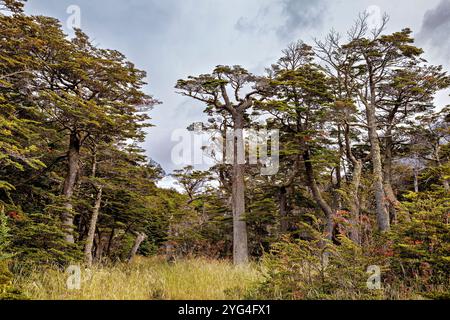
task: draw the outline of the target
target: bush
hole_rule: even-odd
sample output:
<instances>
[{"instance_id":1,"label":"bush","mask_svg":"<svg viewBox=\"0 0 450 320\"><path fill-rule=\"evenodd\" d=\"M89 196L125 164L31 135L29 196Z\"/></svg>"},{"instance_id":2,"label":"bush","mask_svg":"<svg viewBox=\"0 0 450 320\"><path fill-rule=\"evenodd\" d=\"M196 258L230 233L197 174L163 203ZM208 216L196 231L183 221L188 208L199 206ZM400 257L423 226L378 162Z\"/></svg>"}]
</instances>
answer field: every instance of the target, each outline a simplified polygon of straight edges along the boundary
<instances>
[{"instance_id":1,"label":"bush","mask_svg":"<svg viewBox=\"0 0 450 320\"><path fill-rule=\"evenodd\" d=\"M249 292L249 298L260 299L280 299L287 300L292 299L296 300L301 299L315 300L332 299L375 299L381 297L381 292L377 290L370 290L367 285L367 281L370 275L366 273L368 266L375 265L384 265L382 259L371 255L371 251L367 251L355 244L350 240L344 237L340 237L341 244L338 246L322 238L319 232L312 230L308 225L303 225L312 235L311 240L294 240L287 238L273 246L271 251L263 257L263 268L264 280Z\"/></svg>"},{"instance_id":2,"label":"bush","mask_svg":"<svg viewBox=\"0 0 450 320\"><path fill-rule=\"evenodd\" d=\"M20 218L14 220L11 224L11 229L13 236L11 240L11 245L15 252L15 261L22 267L27 264L32 265L55 265L63 267L73 262L80 261L82 256L80 248L76 245L67 243L61 230L60 224L59 220L47 214L36 213L28 215L21 214Z\"/></svg>"},{"instance_id":3,"label":"bush","mask_svg":"<svg viewBox=\"0 0 450 320\"><path fill-rule=\"evenodd\" d=\"M12 284L13 280L13 275L9 269L9 260L12 256L11 254L7 253L7 249L10 243L9 240L9 229L7 221L8 219L5 214L3 205L1 205L0 210L0 300L9 300L22 299L23 297L19 291L14 288Z\"/></svg>"},{"instance_id":4,"label":"bush","mask_svg":"<svg viewBox=\"0 0 450 320\"><path fill-rule=\"evenodd\" d=\"M3 205L0 205L0 261L2 261L10 257L6 253L6 249L9 244L9 237L8 232L9 234L9 229L7 221L7 217L5 216L4 209Z\"/></svg>"},{"instance_id":5,"label":"bush","mask_svg":"<svg viewBox=\"0 0 450 320\"><path fill-rule=\"evenodd\" d=\"M409 221L394 226L392 234L394 254L392 258L392 270L408 286L414 288L425 296L431 298L450 297L450 196L442 188L435 191L412 193L406 196L407 200L403 204L404 214L410 217Z\"/></svg>"},{"instance_id":6,"label":"bush","mask_svg":"<svg viewBox=\"0 0 450 320\"><path fill-rule=\"evenodd\" d=\"M295 240L287 238L273 246L271 251L264 256L263 263L264 281L260 283L249 292L249 297L259 299L376 299L380 298L391 299L450 299L450 196L442 187L435 190L418 193L411 193L405 196L406 201L402 203L400 212L401 222L392 226L391 232L373 237L363 248L344 236L339 237L338 245L322 239L320 233L307 225L302 225L310 236L308 240ZM370 265L381 267L382 290L369 290L366 285L369 275L365 272Z\"/></svg>"}]
</instances>

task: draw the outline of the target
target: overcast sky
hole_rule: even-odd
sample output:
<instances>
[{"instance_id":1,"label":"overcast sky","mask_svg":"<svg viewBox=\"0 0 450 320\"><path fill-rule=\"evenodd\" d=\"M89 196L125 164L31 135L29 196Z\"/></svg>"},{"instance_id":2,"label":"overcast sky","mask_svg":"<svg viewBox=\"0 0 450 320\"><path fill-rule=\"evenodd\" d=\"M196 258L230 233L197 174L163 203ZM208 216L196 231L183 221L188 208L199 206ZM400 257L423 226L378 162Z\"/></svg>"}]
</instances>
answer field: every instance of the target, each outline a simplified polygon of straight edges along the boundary
<instances>
[{"instance_id":1,"label":"overcast sky","mask_svg":"<svg viewBox=\"0 0 450 320\"><path fill-rule=\"evenodd\" d=\"M170 159L172 144L170 140L172 131L178 128L186 128L189 124L203 119L203 106L194 101L176 94L174 88L176 81L187 76L210 72L217 65L241 65L259 75L264 69L279 58L282 49L292 42L301 39L310 44L314 37L322 37L332 28L343 33L351 26L358 14L374 6L391 17L387 32L396 31L408 26L415 32L419 45L425 48L429 62L443 65L450 71L450 0L228 0L29 0L26 9L27 13L48 15L59 18L68 33L66 22L70 16L67 12L68 6L77 5L81 10L81 26L97 46L121 51L140 68L147 71L149 84L146 91L163 102L150 113L156 127L151 128L145 145L148 155L163 166L168 174L175 168ZM450 104L447 92L438 94L436 101L440 106Z\"/></svg>"}]
</instances>

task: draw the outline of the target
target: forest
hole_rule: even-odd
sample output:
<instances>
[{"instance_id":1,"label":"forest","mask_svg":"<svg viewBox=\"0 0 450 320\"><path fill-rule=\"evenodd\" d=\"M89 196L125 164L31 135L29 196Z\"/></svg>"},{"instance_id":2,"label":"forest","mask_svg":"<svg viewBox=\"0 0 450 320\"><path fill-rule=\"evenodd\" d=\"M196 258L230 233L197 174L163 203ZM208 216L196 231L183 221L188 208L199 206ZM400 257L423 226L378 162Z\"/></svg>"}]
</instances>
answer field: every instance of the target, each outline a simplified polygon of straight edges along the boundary
<instances>
[{"instance_id":1,"label":"forest","mask_svg":"<svg viewBox=\"0 0 450 320\"><path fill-rule=\"evenodd\" d=\"M416 45L411 28L406 28L390 34L385 31L390 19L385 15L380 26L372 29L364 12L350 22L346 35L331 31L325 37L306 42L295 38L263 74L253 74L243 66L218 64L207 74L191 75L174 82L174 92L193 101L209 119L195 126L220 133L225 141L231 129L231 162L218 161L207 171L189 165L168 173L148 155L153 153L142 146L152 131L152 109L169 107L145 90L147 74L117 50L98 47L80 28L69 38L56 18L25 14L22 0L0 0L0 299L148 299L371 300L450 299L450 105L435 105L435 94L450 91L450 77L444 68L424 59L424 50ZM278 172L268 175L260 174L269 163L242 161L250 146L244 135L245 130L271 130L278 133L278 150L269 147L275 143L273 138L264 145L278 161ZM82 270L81 290L66 287L67 269ZM157 183L168 176L176 181L176 188L163 188Z\"/></svg>"}]
</instances>

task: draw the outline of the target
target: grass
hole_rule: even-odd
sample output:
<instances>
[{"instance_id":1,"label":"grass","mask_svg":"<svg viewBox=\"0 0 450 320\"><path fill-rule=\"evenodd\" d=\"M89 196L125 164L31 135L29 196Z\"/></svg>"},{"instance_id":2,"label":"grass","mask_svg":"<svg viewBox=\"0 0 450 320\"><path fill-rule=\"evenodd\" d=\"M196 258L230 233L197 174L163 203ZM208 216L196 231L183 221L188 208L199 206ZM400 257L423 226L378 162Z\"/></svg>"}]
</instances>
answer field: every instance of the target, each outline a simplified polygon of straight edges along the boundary
<instances>
[{"instance_id":1,"label":"grass","mask_svg":"<svg viewBox=\"0 0 450 320\"><path fill-rule=\"evenodd\" d=\"M18 276L15 280L15 286L21 289L25 295L34 300L162 300L216 300L227 299L238 300L244 298L244 294L251 285L261 277L253 266L235 268L230 262L202 259L189 259L170 264L160 257L148 258L137 257L132 264L120 264L109 267L94 267L89 271L82 271L82 281L80 290L68 290L66 285L68 274L62 271L50 269L45 272L33 272L26 276Z\"/></svg>"}]
</instances>

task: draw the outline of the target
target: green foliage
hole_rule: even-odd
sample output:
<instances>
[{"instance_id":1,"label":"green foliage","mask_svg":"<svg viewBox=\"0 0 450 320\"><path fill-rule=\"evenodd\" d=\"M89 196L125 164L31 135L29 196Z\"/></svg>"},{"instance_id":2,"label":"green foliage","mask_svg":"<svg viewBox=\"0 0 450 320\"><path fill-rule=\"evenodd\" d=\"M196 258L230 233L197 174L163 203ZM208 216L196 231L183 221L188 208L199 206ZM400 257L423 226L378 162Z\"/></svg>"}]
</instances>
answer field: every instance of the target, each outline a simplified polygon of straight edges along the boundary
<instances>
[{"instance_id":1,"label":"green foliage","mask_svg":"<svg viewBox=\"0 0 450 320\"><path fill-rule=\"evenodd\" d=\"M264 275L264 281L249 291L249 298L266 299L300 300L357 299L375 299L380 298L381 294L380 290L370 290L367 285L368 278L367 267L374 265L384 265L381 259L374 257L370 251L357 245L345 237L340 237L341 245L335 245L322 238L322 235L307 224L303 224L304 233L309 234L308 240L296 239L286 237L280 242L274 244L270 252L263 257L262 271Z\"/></svg>"},{"instance_id":2,"label":"green foliage","mask_svg":"<svg viewBox=\"0 0 450 320\"><path fill-rule=\"evenodd\" d=\"M10 259L12 256L10 253L10 234L9 236L10 229L8 225L8 219L4 211L4 205L0 203L0 300L9 300L24 299L20 291L13 287L12 283L13 281L13 274L10 272L9 267Z\"/></svg>"},{"instance_id":3,"label":"green foliage","mask_svg":"<svg viewBox=\"0 0 450 320\"><path fill-rule=\"evenodd\" d=\"M272 246L272 250L263 257L263 269L265 280L249 292L249 298L268 299L403 299L417 298L446 299L450 291L450 258L450 231L449 222L450 202L449 194L441 188L437 190L419 193L411 193L405 197L409 200L402 203L401 222L394 226L391 233L382 237L375 237L370 244L366 243L363 247L356 244L344 236L339 236L339 245L329 243L321 238L321 234L313 230L307 223L302 226L308 230L308 240L295 240L288 237ZM368 290L366 283L370 274L366 273L368 266L379 266L381 270L382 290Z\"/></svg>"},{"instance_id":4,"label":"green foliage","mask_svg":"<svg viewBox=\"0 0 450 320\"><path fill-rule=\"evenodd\" d=\"M11 245L15 252L15 259L19 265L52 265L64 267L73 262L79 261L81 257L80 249L77 245L73 245L66 242L58 219L47 214L36 213L28 215L21 214L19 219L14 221L11 225L11 231L13 235L11 241Z\"/></svg>"},{"instance_id":5,"label":"green foliage","mask_svg":"<svg viewBox=\"0 0 450 320\"><path fill-rule=\"evenodd\" d=\"M9 229L7 221L7 217L5 214L4 209L4 205L0 203L0 262L9 258L9 255L7 255L6 250L8 248L10 241L9 237L9 233L10 229Z\"/></svg>"},{"instance_id":6,"label":"green foliage","mask_svg":"<svg viewBox=\"0 0 450 320\"><path fill-rule=\"evenodd\" d=\"M411 286L415 286L420 291L429 294L450 290L450 226L449 222L450 216L450 195L442 189L419 193L411 193L407 196L408 200L403 203L404 214L410 216L410 220L394 227L393 232L393 242L394 254L392 258L392 267L395 273Z\"/></svg>"}]
</instances>

